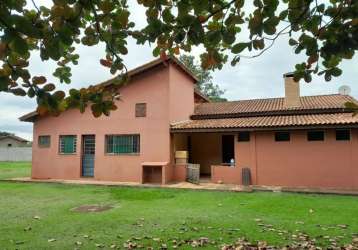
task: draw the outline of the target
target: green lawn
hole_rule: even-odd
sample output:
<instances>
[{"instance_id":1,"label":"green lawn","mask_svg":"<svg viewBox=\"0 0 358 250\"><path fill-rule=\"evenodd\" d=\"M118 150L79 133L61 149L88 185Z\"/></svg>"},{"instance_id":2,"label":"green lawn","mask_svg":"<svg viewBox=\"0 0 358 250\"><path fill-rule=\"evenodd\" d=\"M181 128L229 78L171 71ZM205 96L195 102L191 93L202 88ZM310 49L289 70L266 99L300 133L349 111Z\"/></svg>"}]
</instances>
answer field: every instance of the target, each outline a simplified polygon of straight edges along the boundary
<instances>
[{"instance_id":1,"label":"green lawn","mask_svg":"<svg viewBox=\"0 0 358 250\"><path fill-rule=\"evenodd\" d=\"M123 249L123 244L135 244L146 247L151 246L157 249L165 243L170 249L177 242L184 242L196 240L202 237L208 238L210 243L203 245L207 249L218 249L221 245L235 242L239 237L247 237L250 241L263 240L279 246L291 243L304 234L316 239L318 245L328 246L330 241L336 240L339 246L351 242L358 232L358 197L325 195L314 195L264 192L244 193L197 191L160 189L87 186L35 183L22 183L0 182L0 249L96 249L100 247L108 248L116 246ZM112 205L113 209L102 212L82 213L70 210L78 206L91 204ZM3 176L2 169L6 169L11 165L0 163L0 176ZM179 249L191 249L191 243L184 243Z\"/></svg>"},{"instance_id":2,"label":"green lawn","mask_svg":"<svg viewBox=\"0 0 358 250\"><path fill-rule=\"evenodd\" d=\"M31 175L31 163L29 162L0 162L0 180L18 177L26 177Z\"/></svg>"}]
</instances>

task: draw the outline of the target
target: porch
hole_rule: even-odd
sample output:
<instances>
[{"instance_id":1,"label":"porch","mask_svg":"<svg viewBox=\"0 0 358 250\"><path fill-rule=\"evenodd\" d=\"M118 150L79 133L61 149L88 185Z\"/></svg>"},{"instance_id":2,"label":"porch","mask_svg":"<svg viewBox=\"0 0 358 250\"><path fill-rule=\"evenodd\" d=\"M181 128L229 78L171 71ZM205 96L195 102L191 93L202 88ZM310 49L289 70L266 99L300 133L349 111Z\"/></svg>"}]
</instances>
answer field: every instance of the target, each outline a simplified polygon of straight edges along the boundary
<instances>
[{"instance_id":1,"label":"porch","mask_svg":"<svg viewBox=\"0 0 358 250\"><path fill-rule=\"evenodd\" d=\"M238 166L237 161L238 157L236 147L236 140L237 136L233 133L199 133L176 133L172 134L174 162L174 180L179 181L190 181L196 183L234 184L241 185L242 181L241 175L242 169Z\"/></svg>"}]
</instances>

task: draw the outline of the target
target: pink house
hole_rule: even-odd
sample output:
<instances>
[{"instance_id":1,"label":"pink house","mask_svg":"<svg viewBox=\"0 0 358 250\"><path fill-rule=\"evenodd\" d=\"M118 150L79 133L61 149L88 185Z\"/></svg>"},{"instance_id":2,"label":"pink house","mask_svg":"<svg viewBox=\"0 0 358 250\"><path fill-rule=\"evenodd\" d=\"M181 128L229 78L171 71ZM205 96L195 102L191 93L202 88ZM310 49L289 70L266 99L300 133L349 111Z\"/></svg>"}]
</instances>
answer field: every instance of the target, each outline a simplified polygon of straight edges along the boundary
<instances>
[{"instance_id":1,"label":"pink house","mask_svg":"<svg viewBox=\"0 0 358 250\"><path fill-rule=\"evenodd\" d=\"M200 181L204 179L213 182L252 185L321 188L358 189L358 116L354 116L343 107L346 101L356 101L352 97L344 95L328 95L299 97L299 83L293 81L292 75L288 74L284 75L286 93L284 98L261 99L216 103L209 102L207 98L195 90L196 77L173 57L165 61L155 60L129 72L131 79L130 83L115 91L120 91L121 99L117 104L118 109L108 117L94 118L89 110L82 114L77 109L69 110L56 117L49 116L41 117L35 112L22 116L20 120L34 123L32 179L70 179L93 178L93 180L147 183L166 183L174 181ZM101 84L110 88L115 80L113 79Z\"/></svg>"}]
</instances>

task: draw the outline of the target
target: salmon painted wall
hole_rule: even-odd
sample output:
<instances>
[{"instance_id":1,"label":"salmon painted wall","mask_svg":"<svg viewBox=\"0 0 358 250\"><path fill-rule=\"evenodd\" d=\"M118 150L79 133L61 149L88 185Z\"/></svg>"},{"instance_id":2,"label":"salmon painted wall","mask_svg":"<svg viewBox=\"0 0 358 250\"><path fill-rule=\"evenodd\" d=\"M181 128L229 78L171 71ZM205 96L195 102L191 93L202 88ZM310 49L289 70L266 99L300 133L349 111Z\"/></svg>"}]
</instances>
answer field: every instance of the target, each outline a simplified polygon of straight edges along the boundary
<instances>
[{"instance_id":1,"label":"salmon painted wall","mask_svg":"<svg viewBox=\"0 0 358 250\"><path fill-rule=\"evenodd\" d=\"M194 83L192 78L182 71L179 67L174 64L170 64L169 71L169 112L170 122L172 123L180 121L189 120L191 115L194 113Z\"/></svg>"},{"instance_id":2,"label":"salmon painted wall","mask_svg":"<svg viewBox=\"0 0 358 250\"><path fill-rule=\"evenodd\" d=\"M170 88L175 89L175 94L189 91L188 81L182 82L176 81L181 77L176 75L176 70L166 66L161 66L133 78L132 83L120 89L121 99L117 105L119 109L111 113L110 117L94 118L88 110L83 115L77 110L69 110L63 113L58 117L47 117L41 118L34 123L33 165L32 170L32 178L39 178L77 179L81 177L81 135L92 134L96 135L95 166L95 179L100 180L125 181L142 182L142 163L150 161L163 162L171 160L169 127L170 121L183 118L186 114L177 112L171 115L171 110L178 110L177 106L183 104L170 101L172 96ZM109 134L140 134L140 155L109 155L105 153L105 137ZM73 155L59 155L58 148L60 135L77 135L77 153ZM135 103L147 103L147 117L135 118ZM38 135L51 135L51 148L38 148ZM191 111L188 117L193 111L188 107L187 112ZM183 83L184 89L179 88ZM169 84L171 80L177 82Z\"/></svg>"},{"instance_id":3,"label":"salmon painted wall","mask_svg":"<svg viewBox=\"0 0 358 250\"><path fill-rule=\"evenodd\" d=\"M254 184L259 185L296 187L321 187L344 188L358 188L358 130L352 130L351 141L336 141L334 129L325 130L325 141L308 142L306 136L307 131L291 131L291 140L288 142L274 142L274 132L261 132L251 133L251 138L250 142L236 142L236 159L239 172L242 167L250 167Z\"/></svg>"},{"instance_id":4,"label":"salmon painted wall","mask_svg":"<svg viewBox=\"0 0 358 250\"><path fill-rule=\"evenodd\" d=\"M175 64L171 64L169 68L169 117L170 123L174 123L180 121L189 120L191 115L194 113L194 80L185 73ZM176 177L175 164L175 159L174 155L176 150L184 150L177 148L175 138L172 134L171 138L170 155L170 164L167 170L171 170L170 174L167 175L167 181L172 180L177 180ZM187 140L182 137L182 144L185 145ZM169 129L167 133L170 133Z\"/></svg>"}]
</instances>

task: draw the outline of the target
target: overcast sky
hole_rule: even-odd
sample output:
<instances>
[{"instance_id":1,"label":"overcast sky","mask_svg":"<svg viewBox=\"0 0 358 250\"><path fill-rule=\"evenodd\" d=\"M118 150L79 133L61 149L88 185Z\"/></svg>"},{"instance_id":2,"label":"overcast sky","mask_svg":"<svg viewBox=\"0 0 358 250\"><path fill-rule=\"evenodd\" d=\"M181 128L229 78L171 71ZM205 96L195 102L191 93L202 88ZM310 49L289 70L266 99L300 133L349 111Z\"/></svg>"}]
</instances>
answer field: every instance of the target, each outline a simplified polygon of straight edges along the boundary
<instances>
[{"instance_id":1,"label":"overcast sky","mask_svg":"<svg viewBox=\"0 0 358 250\"><path fill-rule=\"evenodd\" d=\"M230 100L234 100L258 98L281 97L284 95L283 74L293 70L295 64L302 62L302 57L295 55L292 49L287 43L287 39L283 36L272 48L260 57L253 59L243 59L236 67L231 67L229 63L220 71L213 72L215 82L222 88L226 90L225 97ZM11 95L0 92L0 131L6 131L11 132L28 139L32 139L32 124L18 121L18 117L32 111L36 108L36 103L34 99L15 97ZM80 87L104 81L112 77L108 70L99 64L99 59L103 58L104 46L98 46L96 47L79 47L78 52L80 55L79 65L72 67L72 82L71 87ZM352 60L346 61L342 64L343 73L339 78L335 78L330 82L326 83L322 77L314 77L311 83L301 83L301 95L317 95L338 93L338 88L343 85L349 85L352 90L351 95L358 98L358 56ZM128 40L128 46L129 52L125 59L125 63L129 69L133 68L154 59L152 55L152 49L148 46L137 46L133 40ZM49 62L42 62L38 54L33 54L31 58L30 69L33 75L45 75L50 82L59 83L52 75L55 68L56 64ZM136 6L132 11L131 19L136 22L138 26L143 26L145 22L145 15L143 9ZM200 49L195 49L192 54L198 56ZM66 89L70 88L64 84L59 88ZM40 0L41 4L46 1Z\"/></svg>"}]
</instances>

